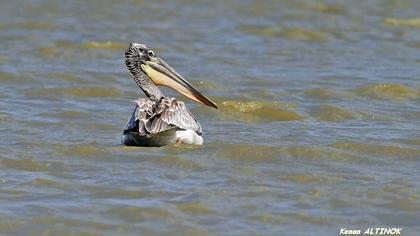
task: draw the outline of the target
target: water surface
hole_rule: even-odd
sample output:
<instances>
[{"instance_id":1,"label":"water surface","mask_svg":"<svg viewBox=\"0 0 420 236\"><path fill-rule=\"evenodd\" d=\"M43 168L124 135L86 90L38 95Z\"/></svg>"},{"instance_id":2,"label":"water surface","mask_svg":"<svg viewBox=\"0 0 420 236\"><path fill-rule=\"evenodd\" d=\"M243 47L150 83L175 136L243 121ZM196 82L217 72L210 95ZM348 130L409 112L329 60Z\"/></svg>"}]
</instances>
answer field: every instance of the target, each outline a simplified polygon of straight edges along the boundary
<instances>
[{"instance_id":1,"label":"water surface","mask_svg":"<svg viewBox=\"0 0 420 236\"><path fill-rule=\"evenodd\" d=\"M420 230L420 159L420 3L416 1L206 1L68 1L64 2L28 0L2 2L0 13L0 234L13 235L168 235L337 235L341 227L360 229L371 227L402 227L405 235L416 235ZM124 64L123 53L131 40L148 44L173 67L219 105L219 111L187 102L203 127L205 146L199 147L132 148L120 146L120 135L134 105L130 102L143 95L129 76ZM164 91L170 95L177 95L168 89Z\"/></svg>"}]
</instances>

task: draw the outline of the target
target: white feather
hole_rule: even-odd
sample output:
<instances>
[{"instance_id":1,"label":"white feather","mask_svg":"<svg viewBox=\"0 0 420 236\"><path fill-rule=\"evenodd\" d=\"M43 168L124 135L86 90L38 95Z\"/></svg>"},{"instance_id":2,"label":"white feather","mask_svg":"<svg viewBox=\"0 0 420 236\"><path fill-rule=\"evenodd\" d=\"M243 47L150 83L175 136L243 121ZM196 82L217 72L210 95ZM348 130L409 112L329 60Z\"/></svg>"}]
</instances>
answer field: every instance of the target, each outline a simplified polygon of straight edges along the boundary
<instances>
[{"instance_id":1,"label":"white feather","mask_svg":"<svg viewBox=\"0 0 420 236\"><path fill-rule=\"evenodd\" d=\"M203 143L203 138L197 134L194 130L190 129L186 129L188 130L180 130L176 131L175 135L176 141L174 142L179 143L181 143L197 145L202 145Z\"/></svg>"}]
</instances>

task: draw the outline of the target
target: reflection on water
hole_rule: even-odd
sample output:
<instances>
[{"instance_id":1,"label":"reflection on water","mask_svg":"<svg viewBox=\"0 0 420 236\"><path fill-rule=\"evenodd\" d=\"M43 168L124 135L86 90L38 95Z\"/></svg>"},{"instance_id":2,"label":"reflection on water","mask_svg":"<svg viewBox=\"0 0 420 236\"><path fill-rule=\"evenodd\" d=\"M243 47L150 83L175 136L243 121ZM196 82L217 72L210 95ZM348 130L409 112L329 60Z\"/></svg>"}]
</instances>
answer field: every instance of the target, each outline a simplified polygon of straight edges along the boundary
<instances>
[{"instance_id":1,"label":"reflection on water","mask_svg":"<svg viewBox=\"0 0 420 236\"><path fill-rule=\"evenodd\" d=\"M415 235L419 230L419 165L420 149L419 22L420 3L415 1L203 1L77 1L61 2L28 0L3 2L0 11L0 208L0 234L11 235L139 235L225 235L335 235L340 228L403 227L404 235ZM151 148L124 147L119 145L121 132L133 107L132 101L143 95L130 78L123 61L123 51L132 40L146 43L204 93L219 104L219 111L188 102L189 107L203 125L205 146L194 146Z\"/></svg>"}]
</instances>

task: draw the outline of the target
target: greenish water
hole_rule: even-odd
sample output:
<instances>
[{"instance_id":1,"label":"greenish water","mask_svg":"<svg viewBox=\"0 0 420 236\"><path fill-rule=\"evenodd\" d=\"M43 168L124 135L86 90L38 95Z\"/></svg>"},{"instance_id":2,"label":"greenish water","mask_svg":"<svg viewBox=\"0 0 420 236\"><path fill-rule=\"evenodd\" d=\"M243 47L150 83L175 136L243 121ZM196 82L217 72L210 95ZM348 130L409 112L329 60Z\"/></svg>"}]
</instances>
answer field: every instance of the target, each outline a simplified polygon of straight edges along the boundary
<instances>
[{"instance_id":1,"label":"greenish water","mask_svg":"<svg viewBox=\"0 0 420 236\"><path fill-rule=\"evenodd\" d=\"M202 1L65 1L28 0L1 2L0 14L0 235L328 235L337 235L341 227L360 229L371 227L402 227L404 235L418 235L420 218L420 1ZM187 102L203 127L205 146L199 147L132 148L119 145L121 132L133 108L131 101L143 95L129 76L124 64L123 53L132 40L147 44L201 91L219 104L220 109L216 110ZM168 95L177 95L166 89Z\"/></svg>"}]
</instances>

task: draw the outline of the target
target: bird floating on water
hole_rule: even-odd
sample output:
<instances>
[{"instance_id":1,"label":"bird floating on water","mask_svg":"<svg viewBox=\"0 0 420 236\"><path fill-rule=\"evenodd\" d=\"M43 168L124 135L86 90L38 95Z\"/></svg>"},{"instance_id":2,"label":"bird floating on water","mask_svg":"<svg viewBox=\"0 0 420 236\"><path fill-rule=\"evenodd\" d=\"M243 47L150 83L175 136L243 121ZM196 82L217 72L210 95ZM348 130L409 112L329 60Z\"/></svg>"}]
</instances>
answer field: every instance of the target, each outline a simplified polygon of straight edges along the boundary
<instances>
[{"instance_id":1,"label":"bird floating on water","mask_svg":"<svg viewBox=\"0 0 420 236\"><path fill-rule=\"evenodd\" d=\"M157 86L166 86L174 89L180 93L194 101L217 109L217 105L208 98L203 95L149 48L146 45L132 42L125 53L125 60L126 66L136 83L143 91L148 98L140 98L135 101L135 108L127 124L122 137L122 144L129 146L163 146L169 144L182 144L180 143L200 145L203 144L202 129L198 121L188 109L183 102L172 97L166 97Z\"/></svg>"}]
</instances>

